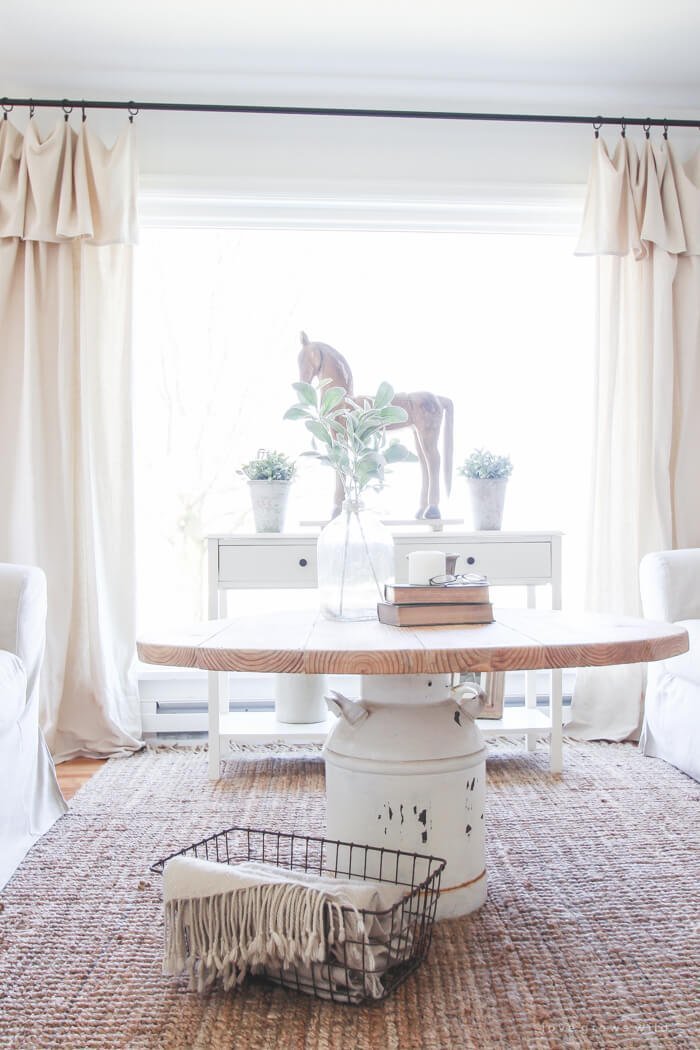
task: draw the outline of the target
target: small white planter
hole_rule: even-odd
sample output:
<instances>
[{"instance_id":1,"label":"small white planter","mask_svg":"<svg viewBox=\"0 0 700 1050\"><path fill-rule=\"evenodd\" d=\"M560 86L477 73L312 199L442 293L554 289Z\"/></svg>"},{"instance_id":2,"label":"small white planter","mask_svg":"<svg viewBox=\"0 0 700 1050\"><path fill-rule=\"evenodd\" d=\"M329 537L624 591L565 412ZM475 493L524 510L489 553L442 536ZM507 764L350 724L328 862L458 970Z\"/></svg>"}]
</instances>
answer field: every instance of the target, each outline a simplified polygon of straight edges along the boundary
<instances>
[{"instance_id":1,"label":"small white planter","mask_svg":"<svg viewBox=\"0 0 700 1050\"><path fill-rule=\"evenodd\" d=\"M504 478L491 479L481 478L467 478L472 510L473 526L476 531L489 531L501 529L506 490L508 479Z\"/></svg>"},{"instance_id":2,"label":"small white planter","mask_svg":"<svg viewBox=\"0 0 700 1050\"><path fill-rule=\"evenodd\" d=\"M281 673L275 675L275 708L277 720L283 723L299 724L325 722L328 713L324 695L327 690L327 677L322 675L287 674Z\"/></svg>"},{"instance_id":3,"label":"small white planter","mask_svg":"<svg viewBox=\"0 0 700 1050\"><path fill-rule=\"evenodd\" d=\"M284 528L289 492L292 481L257 480L248 482L251 496L256 533L282 532Z\"/></svg>"}]
</instances>

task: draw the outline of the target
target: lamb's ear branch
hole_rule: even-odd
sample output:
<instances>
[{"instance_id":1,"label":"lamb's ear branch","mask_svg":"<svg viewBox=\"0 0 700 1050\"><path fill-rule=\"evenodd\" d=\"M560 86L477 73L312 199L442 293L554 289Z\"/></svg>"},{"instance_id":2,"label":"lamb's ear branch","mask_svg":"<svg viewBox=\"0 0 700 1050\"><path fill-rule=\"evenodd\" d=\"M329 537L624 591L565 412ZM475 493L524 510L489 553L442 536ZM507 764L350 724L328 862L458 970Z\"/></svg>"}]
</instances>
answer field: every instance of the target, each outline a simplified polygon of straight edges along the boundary
<instances>
[{"instance_id":1,"label":"lamb's ear branch","mask_svg":"<svg viewBox=\"0 0 700 1050\"><path fill-rule=\"evenodd\" d=\"M385 462L389 463L417 461L418 457L412 452L398 441L394 441L384 451Z\"/></svg>"},{"instance_id":2,"label":"lamb's ear branch","mask_svg":"<svg viewBox=\"0 0 700 1050\"><path fill-rule=\"evenodd\" d=\"M408 416L406 411L401 407L392 405L388 405L380 410L379 414L381 422L384 426L393 424L406 422Z\"/></svg>"},{"instance_id":3,"label":"lamb's ear branch","mask_svg":"<svg viewBox=\"0 0 700 1050\"><path fill-rule=\"evenodd\" d=\"M344 400L346 392L342 387L331 387L324 391L321 401L320 414L325 416L329 413Z\"/></svg>"},{"instance_id":4,"label":"lamb's ear branch","mask_svg":"<svg viewBox=\"0 0 700 1050\"><path fill-rule=\"evenodd\" d=\"M305 423L306 428L313 434L313 436L325 444L330 446L332 443L332 438L323 422L319 420L311 419L307 419Z\"/></svg>"},{"instance_id":5,"label":"lamb's ear branch","mask_svg":"<svg viewBox=\"0 0 700 1050\"><path fill-rule=\"evenodd\" d=\"M374 399L374 407L377 409L381 409L389 405L394 396L394 391L391 385L387 382L382 382L379 387Z\"/></svg>"},{"instance_id":6,"label":"lamb's ear branch","mask_svg":"<svg viewBox=\"0 0 700 1050\"><path fill-rule=\"evenodd\" d=\"M318 404L316 388L309 383L299 381L292 384L293 389L297 392L300 403L302 403L317 408Z\"/></svg>"},{"instance_id":7,"label":"lamb's ear branch","mask_svg":"<svg viewBox=\"0 0 700 1050\"><path fill-rule=\"evenodd\" d=\"M308 407L304 405L298 404L290 407L284 414L283 419L293 420L306 419L310 418L310 413Z\"/></svg>"}]
</instances>

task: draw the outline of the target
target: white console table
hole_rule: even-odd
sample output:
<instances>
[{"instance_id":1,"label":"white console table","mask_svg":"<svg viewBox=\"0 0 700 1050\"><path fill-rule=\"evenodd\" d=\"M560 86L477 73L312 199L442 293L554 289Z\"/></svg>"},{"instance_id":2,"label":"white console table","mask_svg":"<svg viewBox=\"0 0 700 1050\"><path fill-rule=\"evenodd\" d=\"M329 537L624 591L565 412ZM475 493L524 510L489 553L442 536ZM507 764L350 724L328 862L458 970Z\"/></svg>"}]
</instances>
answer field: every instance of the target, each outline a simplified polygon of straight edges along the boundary
<instances>
[{"instance_id":1,"label":"white console table","mask_svg":"<svg viewBox=\"0 0 700 1050\"><path fill-rule=\"evenodd\" d=\"M448 528L438 532L415 528L394 530L397 582L407 582L407 554L412 551L438 549L460 554L459 571L479 571L488 577L491 586L521 586L526 589L528 609L536 606L536 588L544 586L550 590L552 609L561 609L561 532L470 532ZM316 531L275 534L230 534L208 537L208 618L218 619L226 615L225 596L226 590L257 589L316 588ZM295 725L277 722L274 711L230 713L221 673L208 672L210 774L217 777L221 751L230 742L323 742L335 718L329 714L326 722ZM506 708L501 719L480 719L478 725L485 736L524 736L531 751L539 735L550 736L550 767L554 773L562 770L562 672L552 669L549 716L536 708L536 671L527 671L525 705Z\"/></svg>"}]
</instances>

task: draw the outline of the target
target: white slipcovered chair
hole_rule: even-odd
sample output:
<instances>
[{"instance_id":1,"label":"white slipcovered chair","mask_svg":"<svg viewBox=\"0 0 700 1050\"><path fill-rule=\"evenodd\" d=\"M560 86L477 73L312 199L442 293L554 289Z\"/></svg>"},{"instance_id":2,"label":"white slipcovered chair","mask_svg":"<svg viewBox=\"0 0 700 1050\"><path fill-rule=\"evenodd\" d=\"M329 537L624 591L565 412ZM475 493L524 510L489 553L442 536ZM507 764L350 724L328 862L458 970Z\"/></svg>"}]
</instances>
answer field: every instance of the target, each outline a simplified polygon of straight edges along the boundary
<instances>
[{"instance_id":1,"label":"white slipcovered chair","mask_svg":"<svg viewBox=\"0 0 700 1050\"><path fill-rule=\"evenodd\" d=\"M30 848L67 808L57 783L53 762L39 726L39 677L44 651L47 602L45 575L40 569L16 565L0 564L0 889L5 885Z\"/></svg>"},{"instance_id":2,"label":"white slipcovered chair","mask_svg":"<svg viewBox=\"0 0 700 1050\"><path fill-rule=\"evenodd\" d=\"M663 759L695 779L700 781L700 549L682 549L649 554L642 559L640 570L640 586L644 616L650 619L677 623L687 630L689 637L689 652L668 660L649 664L645 702L645 711L640 747L644 754Z\"/></svg>"}]
</instances>

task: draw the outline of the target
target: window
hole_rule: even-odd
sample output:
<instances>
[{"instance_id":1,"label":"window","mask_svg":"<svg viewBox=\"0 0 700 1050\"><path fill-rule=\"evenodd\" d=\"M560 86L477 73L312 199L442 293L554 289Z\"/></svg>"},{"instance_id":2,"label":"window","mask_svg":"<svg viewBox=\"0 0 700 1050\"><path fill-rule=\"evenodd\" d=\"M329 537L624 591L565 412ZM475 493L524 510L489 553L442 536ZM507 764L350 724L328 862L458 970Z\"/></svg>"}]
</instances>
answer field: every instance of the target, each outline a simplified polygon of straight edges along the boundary
<instances>
[{"instance_id":1,"label":"window","mask_svg":"<svg viewBox=\"0 0 700 1050\"><path fill-rule=\"evenodd\" d=\"M357 391L371 393L384 378L401 390L428 389L451 397L455 405L455 466L476 445L511 454L515 466L506 501L504 528L564 530L565 605L581 605L583 536L589 463L594 300L591 261L573 257L573 237L537 234L153 227L144 229L137 257L135 316L135 390L139 623L200 619L205 611L207 533L253 529L247 490L236 468L263 446L296 454L309 447L303 425L281 419L294 397L300 331L336 347L351 362ZM291 499L287 524L328 517L334 478L313 459L304 459ZM420 483L418 464L398 464L383 492L370 501L385 516L413 518ZM451 496L442 500L443 516L470 519L465 482L455 474Z\"/></svg>"}]
</instances>

